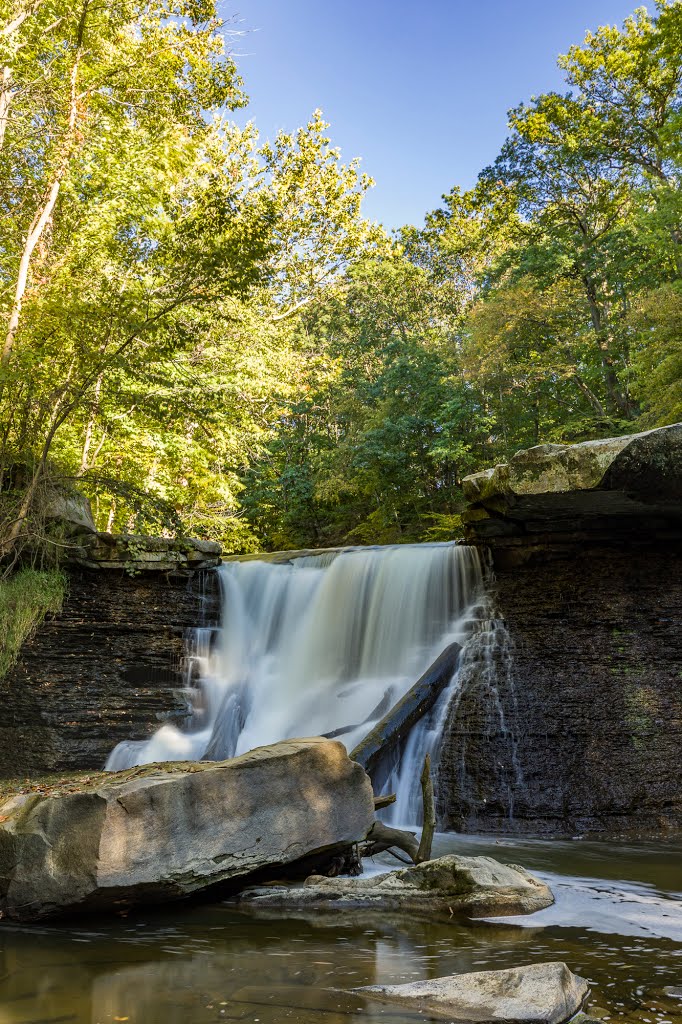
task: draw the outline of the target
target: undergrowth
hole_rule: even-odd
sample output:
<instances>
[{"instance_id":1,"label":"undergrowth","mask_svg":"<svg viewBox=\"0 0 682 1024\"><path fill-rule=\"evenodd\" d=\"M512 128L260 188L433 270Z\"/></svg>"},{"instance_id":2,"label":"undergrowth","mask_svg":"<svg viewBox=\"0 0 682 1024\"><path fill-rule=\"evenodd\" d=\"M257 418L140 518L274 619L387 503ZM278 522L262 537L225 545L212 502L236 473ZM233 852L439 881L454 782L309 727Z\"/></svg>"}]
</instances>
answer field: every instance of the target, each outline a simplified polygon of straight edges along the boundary
<instances>
[{"instance_id":1,"label":"undergrowth","mask_svg":"<svg viewBox=\"0 0 682 1024\"><path fill-rule=\"evenodd\" d=\"M8 578L0 580L0 680L4 677L15 662L20 648L46 614L58 612L61 608L66 591L66 576L58 570L38 570L31 568L23 568Z\"/></svg>"}]
</instances>

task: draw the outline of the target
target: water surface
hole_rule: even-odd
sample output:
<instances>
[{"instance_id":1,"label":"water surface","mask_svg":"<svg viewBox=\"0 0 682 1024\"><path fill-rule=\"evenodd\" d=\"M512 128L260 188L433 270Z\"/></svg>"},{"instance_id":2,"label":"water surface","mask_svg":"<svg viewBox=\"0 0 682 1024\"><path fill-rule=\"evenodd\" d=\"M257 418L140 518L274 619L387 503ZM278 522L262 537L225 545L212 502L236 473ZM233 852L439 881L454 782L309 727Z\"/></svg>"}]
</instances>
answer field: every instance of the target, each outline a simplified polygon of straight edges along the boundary
<instances>
[{"instance_id":1,"label":"water surface","mask_svg":"<svg viewBox=\"0 0 682 1024\"><path fill-rule=\"evenodd\" d=\"M418 920L414 916L363 912L241 912L227 905L182 906L110 920L98 916L62 926L18 927L6 924L0 931L0 1024L58 1023L99 1024L126 1020L133 1024L208 1024L228 1020L273 1024L282 1020L311 1024L408 1024L429 1019L367 1002L347 991L364 984L405 982L459 972L500 968L550 960L563 960L592 983L591 1013L624 1024L682 1023L682 867L678 843L606 843L438 836L435 853L490 854L510 863L519 862L550 882L557 896L556 906L531 917L482 922Z\"/></svg>"}]
</instances>

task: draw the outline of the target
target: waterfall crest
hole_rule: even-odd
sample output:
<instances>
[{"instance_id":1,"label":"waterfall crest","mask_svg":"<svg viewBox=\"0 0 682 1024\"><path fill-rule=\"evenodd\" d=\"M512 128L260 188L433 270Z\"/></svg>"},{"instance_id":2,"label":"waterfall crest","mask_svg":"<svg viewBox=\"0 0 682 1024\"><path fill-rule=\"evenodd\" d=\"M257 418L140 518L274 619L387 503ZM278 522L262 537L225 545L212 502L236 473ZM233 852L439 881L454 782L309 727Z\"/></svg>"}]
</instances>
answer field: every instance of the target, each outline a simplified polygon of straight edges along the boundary
<instances>
[{"instance_id":1,"label":"waterfall crest","mask_svg":"<svg viewBox=\"0 0 682 1024\"><path fill-rule=\"evenodd\" d=\"M424 544L356 549L301 557L283 565L258 560L226 563L219 569L222 591L222 622L219 630L196 629L190 643L190 655L200 672L190 691L191 713L184 728L165 723L149 740L121 742L110 755L105 768L117 770L156 761L227 758L284 738L317 735L336 735L350 751L394 705L451 641L466 642L483 590L481 567L476 548L452 544ZM412 762L433 745L452 688L444 693L428 719L414 728L405 753ZM392 773L392 783L400 787L403 771Z\"/></svg>"}]
</instances>

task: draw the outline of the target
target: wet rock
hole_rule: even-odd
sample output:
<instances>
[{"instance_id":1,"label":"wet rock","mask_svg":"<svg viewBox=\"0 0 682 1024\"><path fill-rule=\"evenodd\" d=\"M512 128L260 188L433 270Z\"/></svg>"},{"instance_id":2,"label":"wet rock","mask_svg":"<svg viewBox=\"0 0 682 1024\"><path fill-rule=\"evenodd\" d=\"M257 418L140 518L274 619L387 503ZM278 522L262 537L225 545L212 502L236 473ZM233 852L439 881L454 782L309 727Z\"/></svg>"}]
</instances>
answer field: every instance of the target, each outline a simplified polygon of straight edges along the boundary
<instances>
[{"instance_id":1,"label":"wet rock","mask_svg":"<svg viewBox=\"0 0 682 1024\"><path fill-rule=\"evenodd\" d=\"M187 575L146 571L131 576L121 568L117 571L70 570L67 596L60 614L49 617L22 648L18 661L0 685L0 777L33 776L65 771L100 769L114 746L121 740L147 738L165 719L181 725L189 713L186 634L193 626L216 626L219 619L219 574L210 570Z\"/></svg>"},{"instance_id":2,"label":"wet rock","mask_svg":"<svg viewBox=\"0 0 682 1024\"><path fill-rule=\"evenodd\" d=\"M282 869L313 853L342 849L365 836L375 818L371 783L361 767L349 759L342 744L315 738L277 743L224 762L150 765L94 780L76 792L17 796L0 807L0 878L0 908L9 919L30 920L93 909L118 910L134 904L178 899L221 883L237 884L257 871L281 875Z\"/></svg>"},{"instance_id":3,"label":"wet rock","mask_svg":"<svg viewBox=\"0 0 682 1024\"><path fill-rule=\"evenodd\" d=\"M549 888L517 865L506 865L488 857L468 857L449 855L418 865L368 878L359 879L310 877L303 886L257 887L240 894L240 901L260 906L323 907L338 910L369 907L392 911L403 910L429 914L441 914L449 917L456 914L477 917L532 913L553 904L553 897Z\"/></svg>"},{"instance_id":4,"label":"wet rock","mask_svg":"<svg viewBox=\"0 0 682 1024\"><path fill-rule=\"evenodd\" d=\"M682 545L637 544L634 539L621 547L614 543L574 549L569 557L509 568L496 566L490 593L501 627L469 652L468 679L450 713L443 735L436 785L442 829L458 831L552 833L572 836L590 833L657 835L682 828L682 779L679 771L682 734L682 689L679 675L682 653Z\"/></svg>"},{"instance_id":5,"label":"wet rock","mask_svg":"<svg viewBox=\"0 0 682 1024\"><path fill-rule=\"evenodd\" d=\"M457 1024L565 1024L580 1009L589 989L586 981L572 973L564 963L544 963L506 970L478 972L395 986L371 986L353 990L358 994L387 1003L395 1004Z\"/></svg>"}]
</instances>

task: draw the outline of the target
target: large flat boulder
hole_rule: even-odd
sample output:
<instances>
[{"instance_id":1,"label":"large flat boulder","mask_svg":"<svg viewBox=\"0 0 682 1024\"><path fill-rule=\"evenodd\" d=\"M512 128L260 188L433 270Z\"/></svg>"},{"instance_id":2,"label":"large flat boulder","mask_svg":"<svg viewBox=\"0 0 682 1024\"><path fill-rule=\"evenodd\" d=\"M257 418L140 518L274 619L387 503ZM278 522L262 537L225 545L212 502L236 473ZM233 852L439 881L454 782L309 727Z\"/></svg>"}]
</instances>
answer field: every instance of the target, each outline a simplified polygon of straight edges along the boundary
<instances>
[{"instance_id":1,"label":"large flat boulder","mask_svg":"<svg viewBox=\"0 0 682 1024\"><path fill-rule=\"evenodd\" d=\"M495 554L501 549L565 546L591 540L613 542L615 538L653 536L674 540L682 529L682 423L644 432L575 444L545 444L517 452L508 462L463 479L463 490L470 505L462 516L468 539L492 545Z\"/></svg>"},{"instance_id":2,"label":"large flat boulder","mask_svg":"<svg viewBox=\"0 0 682 1024\"><path fill-rule=\"evenodd\" d=\"M358 994L387 1003L397 1005L457 1024L564 1024L579 1011L589 991L587 982L570 971L566 964L558 962L537 964L506 970L478 972L451 976L415 983L392 986L371 986L353 990Z\"/></svg>"},{"instance_id":3,"label":"large flat boulder","mask_svg":"<svg viewBox=\"0 0 682 1024\"><path fill-rule=\"evenodd\" d=\"M325 878L312 875L303 886L277 886L251 888L240 895L240 903L263 907L328 908L340 911L368 907L391 911L407 910L421 914L464 915L471 917L529 914L550 906L554 901L550 888L517 865L506 865L488 857L471 857L449 855L410 867L367 878Z\"/></svg>"},{"instance_id":4,"label":"large flat boulder","mask_svg":"<svg viewBox=\"0 0 682 1024\"><path fill-rule=\"evenodd\" d=\"M321 739L301 739L272 744L228 761L153 765L98 777L84 784L14 797L0 807L0 910L10 919L29 920L99 908L119 910L129 904L175 900L221 883L238 883L257 872L278 876L282 869L314 854L342 849L364 838L375 819L371 783L361 766L349 759L342 743Z\"/></svg>"}]
</instances>

